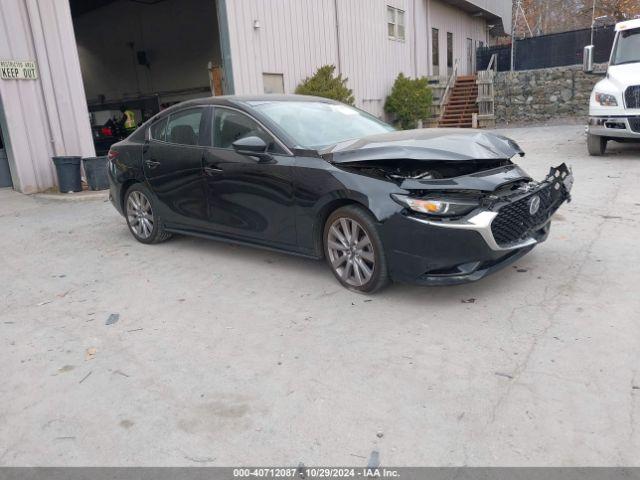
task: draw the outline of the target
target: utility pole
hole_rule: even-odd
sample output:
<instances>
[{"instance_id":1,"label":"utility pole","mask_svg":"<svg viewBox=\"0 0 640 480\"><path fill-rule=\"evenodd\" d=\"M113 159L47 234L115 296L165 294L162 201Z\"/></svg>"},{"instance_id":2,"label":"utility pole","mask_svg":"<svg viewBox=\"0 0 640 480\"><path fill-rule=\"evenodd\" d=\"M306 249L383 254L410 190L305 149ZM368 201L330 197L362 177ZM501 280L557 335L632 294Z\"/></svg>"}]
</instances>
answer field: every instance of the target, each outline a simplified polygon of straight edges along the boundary
<instances>
[{"instance_id":1,"label":"utility pole","mask_svg":"<svg viewBox=\"0 0 640 480\"><path fill-rule=\"evenodd\" d=\"M591 33L591 35L590 45L594 45L594 36L595 18L596 4L596 0L593 0L592 11Z\"/></svg>"},{"instance_id":2,"label":"utility pole","mask_svg":"<svg viewBox=\"0 0 640 480\"><path fill-rule=\"evenodd\" d=\"M516 33L518 20L518 16L520 11L519 9L521 0L517 0L517 3L513 17L511 37L511 54L510 71L514 71L515 52L516 44L516 36L515 38Z\"/></svg>"},{"instance_id":3,"label":"utility pole","mask_svg":"<svg viewBox=\"0 0 640 480\"><path fill-rule=\"evenodd\" d=\"M521 13L524 20L526 26L529 32L530 37L534 37L526 16L526 14L522 5L522 0L517 0L513 21L511 38L512 42L511 47L511 71L514 71L515 67L515 54L516 40L515 35L517 30L519 13Z\"/></svg>"}]
</instances>

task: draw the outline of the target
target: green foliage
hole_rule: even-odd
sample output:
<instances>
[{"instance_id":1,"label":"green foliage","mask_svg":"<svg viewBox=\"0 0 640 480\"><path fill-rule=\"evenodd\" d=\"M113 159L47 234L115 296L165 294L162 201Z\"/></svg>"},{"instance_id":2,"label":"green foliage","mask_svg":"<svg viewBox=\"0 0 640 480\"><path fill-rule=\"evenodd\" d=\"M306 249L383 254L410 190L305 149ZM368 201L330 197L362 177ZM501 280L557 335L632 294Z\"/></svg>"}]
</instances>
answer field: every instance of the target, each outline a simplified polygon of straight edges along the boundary
<instances>
[{"instance_id":1,"label":"green foliage","mask_svg":"<svg viewBox=\"0 0 640 480\"><path fill-rule=\"evenodd\" d=\"M416 128L418 121L429 117L432 100L432 92L428 85L428 81L426 77L412 79L400 73L395 81L390 95L386 98L385 111L394 116L396 121L402 129L409 129Z\"/></svg>"},{"instance_id":2,"label":"green foliage","mask_svg":"<svg viewBox=\"0 0 640 480\"><path fill-rule=\"evenodd\" d=\"M335 69L335 65L325 65L317 70L313 76L306 78L303 82L299 84L295 91L298 94L319 96L336 100L352 106L355 102L352 90L346 86L347 78L343 78L341 74L337 76L334 75Z\"/></svg>"}]
</instances>

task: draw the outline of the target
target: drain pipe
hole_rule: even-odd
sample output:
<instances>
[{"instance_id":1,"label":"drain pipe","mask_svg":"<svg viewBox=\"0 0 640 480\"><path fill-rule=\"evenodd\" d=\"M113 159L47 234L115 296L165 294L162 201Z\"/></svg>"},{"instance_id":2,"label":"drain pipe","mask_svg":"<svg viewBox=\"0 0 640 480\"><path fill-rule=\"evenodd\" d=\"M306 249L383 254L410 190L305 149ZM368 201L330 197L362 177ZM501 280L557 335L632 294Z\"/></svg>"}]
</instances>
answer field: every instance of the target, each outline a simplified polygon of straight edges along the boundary
<instances>
[{"instance_id":1,"label":"drain pipe","mask_svg":"<svg viewBox=\"0 0 640 480\"><path fill-rule=\"evenodd\" d=\"M336 33L337 58L336 66L339 75L342 73L341 64L341 57L340 38L339 23L338 0L334 0L334 11L335 15Z\"/></svg>"}]
</instances>

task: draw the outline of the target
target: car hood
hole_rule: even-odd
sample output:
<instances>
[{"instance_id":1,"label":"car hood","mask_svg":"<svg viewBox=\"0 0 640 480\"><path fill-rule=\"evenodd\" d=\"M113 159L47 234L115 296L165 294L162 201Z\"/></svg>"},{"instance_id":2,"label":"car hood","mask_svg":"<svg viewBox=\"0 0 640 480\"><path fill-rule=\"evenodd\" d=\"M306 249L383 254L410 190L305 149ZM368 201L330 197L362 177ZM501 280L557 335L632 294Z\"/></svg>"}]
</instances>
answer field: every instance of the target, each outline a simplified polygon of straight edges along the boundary
<instances>
[{"instance_id":1,"label":"car hood","mask_svg":"<svg viewBox=\"0 0 640 480\"><path fill-rule=\"evenodd\" d=\"M434 161L497 160L511 158L517 154L523 156L524 152L514 141L505 137L487 132L475 130L449 129L434 128L402 131L397 131L350 140L333 145L318 152L323 158L332 163L347 163L352 162L399 159Z\"/></svg>"}]
</instances>

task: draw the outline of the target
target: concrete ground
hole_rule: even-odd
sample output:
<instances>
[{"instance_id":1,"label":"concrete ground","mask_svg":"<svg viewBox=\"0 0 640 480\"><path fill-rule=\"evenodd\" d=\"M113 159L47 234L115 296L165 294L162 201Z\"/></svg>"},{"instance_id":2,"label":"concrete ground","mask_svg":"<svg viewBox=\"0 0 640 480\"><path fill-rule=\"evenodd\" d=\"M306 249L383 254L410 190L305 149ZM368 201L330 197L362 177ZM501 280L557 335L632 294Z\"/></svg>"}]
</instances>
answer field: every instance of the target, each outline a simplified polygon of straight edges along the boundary
<instances>
[{"instance_id":1,"label":"concrete ground","mask_svg":"<svg viewBox=\"0 0 640 480\"><path fill-rule=\"evenodd\" d=\"M505 129L528 153L520 162L534 177L543 177L549 166L568 161L575 170L574 201L557 213L550 238L514 266L472 285L432 288L396 285L373 297L355 295L340 287L323 263L183 236L157 246L143 246L132 239L123 220L107 201L63 202L0 191L0 373L0 465L299 465L366 465L375 451L385 466L421 465L564 466L640 465L640 147L616 146L607 158L588 158L581 126Z\"/></svg>"}]
</instances>

